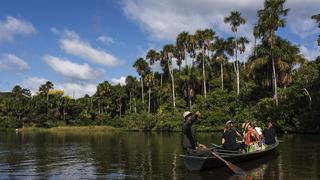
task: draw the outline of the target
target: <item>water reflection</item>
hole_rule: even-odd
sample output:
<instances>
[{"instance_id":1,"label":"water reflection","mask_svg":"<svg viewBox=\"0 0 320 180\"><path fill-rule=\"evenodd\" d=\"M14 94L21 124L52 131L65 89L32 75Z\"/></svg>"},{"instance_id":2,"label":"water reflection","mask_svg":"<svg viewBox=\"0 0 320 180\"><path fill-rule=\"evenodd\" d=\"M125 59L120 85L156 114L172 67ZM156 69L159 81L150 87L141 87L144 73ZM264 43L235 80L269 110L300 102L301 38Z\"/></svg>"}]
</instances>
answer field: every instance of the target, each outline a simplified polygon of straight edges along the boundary
<instances>
[{"instance_id":1,"label":"water reflection","mask_svg":"<svg viewBox=\"0 0 320 180\"><path fill-rule=\"evenodd\" d=\"M303 178L318 179L320 170L318 165L320 145L318 141L319 136L287 135L283 137L284 143L279 146L278 153L274 153L269 156L256 160L238 165L245 170L248 176L244 177L236 177L228 168L222 168L205 172L198 174L192 174L188 173L179 157L181 152L180 143L180 133L149 133L127 132L99 133L84 133L78 134L70 132L64 133L42 133L44 132L30 133L0 132L0 179L172 179L176 180L181 179L246 179L299 179ZM199 141L209 145L212 142L218 142L221 134L198 133Z\"/></svg>"},{"instance_id":2,"label":"water reflection","mask_svg":"<svg viewBox=\"0 0 320 180\"><path fill-rule=\"evenodd\" d=\"M214 177L216 179L241 180L245 179L249 180L253 179L257 180L268 179L279 179L279 169L278 162L279 158L279 154L277 151L262 158L261 158L247 162L236 164L240 167L246 172L246 177L234 175L232 171L225 167L216 169L209 171L203 172L196 174L188 173L188 174L185 179L188 180L210 180Z\"/></svg>"}]
</instances>

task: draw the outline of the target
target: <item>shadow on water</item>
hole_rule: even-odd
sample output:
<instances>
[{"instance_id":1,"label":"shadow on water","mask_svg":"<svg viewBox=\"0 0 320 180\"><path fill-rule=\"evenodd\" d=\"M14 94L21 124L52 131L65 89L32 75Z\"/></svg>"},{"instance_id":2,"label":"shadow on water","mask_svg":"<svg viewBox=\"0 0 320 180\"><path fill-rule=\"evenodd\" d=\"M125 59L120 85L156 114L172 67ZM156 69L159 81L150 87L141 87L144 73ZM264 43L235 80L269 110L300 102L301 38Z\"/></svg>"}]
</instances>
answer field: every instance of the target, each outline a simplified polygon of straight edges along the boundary
<instances>
[{"instance_id":1,"label":"shadow on water","mask_svg":"<svg viewBox=\"0 0 320 180\"><path fill-rule=\"evenodd\" d=\"M276 151L264 157L246 162L236 164L240 167L246 172L246 176L239 176L234 174L231 170L226 167L218 168L213 170L201 172L199 173L188 173L188 174L185 178L185 180L201 180L224 179L232 180L255 179L278 179L279 176L280 178L279 169L279 160L278 162L279 155L278 151Z\"/></svg>"}]
</instances>

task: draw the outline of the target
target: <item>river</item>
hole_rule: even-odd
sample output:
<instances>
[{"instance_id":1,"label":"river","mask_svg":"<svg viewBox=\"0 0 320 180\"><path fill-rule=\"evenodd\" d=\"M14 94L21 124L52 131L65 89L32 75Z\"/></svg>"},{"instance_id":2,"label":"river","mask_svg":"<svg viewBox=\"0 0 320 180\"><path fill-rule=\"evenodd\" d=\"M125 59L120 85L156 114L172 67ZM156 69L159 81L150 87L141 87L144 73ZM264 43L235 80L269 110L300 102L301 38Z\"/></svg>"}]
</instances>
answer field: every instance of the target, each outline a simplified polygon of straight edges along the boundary
<instances>
[{"instance_id":1,"label":"river","mask_svg":"<svg viewBox=\"0 0 320 180\"><path fill-rule=\"evenodd\" d=\"M182 161L178 156L181 152L180 143L180 133L153 133L133 132L85 133L61 132L57 133L47 132L22 132L2 131L0 134L0 179L172 179L176 180L181 179L199 180L212 179L237 179L228 168L221 168L197 174L191 174L185 168ZM282 141L279 146L276 152L264 158L240 164L238 165L246 171L247 177L242 179L320 179L320 136L310 135L300 135L290 134L279 137ZM221 134L208 133L198 133L198 138L199 142L209 145L211 142L218 143Z\"/></svg>"}]
</instances>

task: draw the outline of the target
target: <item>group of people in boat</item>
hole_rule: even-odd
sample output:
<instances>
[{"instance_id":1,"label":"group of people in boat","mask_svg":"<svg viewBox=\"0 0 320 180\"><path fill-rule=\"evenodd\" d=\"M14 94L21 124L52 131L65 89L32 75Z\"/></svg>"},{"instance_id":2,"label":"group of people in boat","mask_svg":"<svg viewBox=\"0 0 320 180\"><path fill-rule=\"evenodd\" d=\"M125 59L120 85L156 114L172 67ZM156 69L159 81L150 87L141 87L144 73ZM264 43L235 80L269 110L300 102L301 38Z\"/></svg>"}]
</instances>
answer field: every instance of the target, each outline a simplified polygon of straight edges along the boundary
<instances>
[{"instance_id":1,"label":"group of people in boat","mask_svg":"<svg viewBox=\"0 0 320 180\"><path fill-rule=\"evenodd\" d=\"M226 122L224 131L222 137L221 143L223 149L233 151L248 152L252 152L256 151L263 150L269 145L276 143L276 134L271 122L267 122L266 127L263 131L258 125L257 127L255 122L246 122L242 124L241 128L241 133L236 130L233 122L234 121L230 120ZM183 112L184 121L182 127L182 144L183 150L185 154L200 156L207 156L211 155L211 149L207 148L205 145L198 143L194 130L192 126L197 121L200 116L200 112L192 113L189 111Z\"/></svg>"}]
</instances>

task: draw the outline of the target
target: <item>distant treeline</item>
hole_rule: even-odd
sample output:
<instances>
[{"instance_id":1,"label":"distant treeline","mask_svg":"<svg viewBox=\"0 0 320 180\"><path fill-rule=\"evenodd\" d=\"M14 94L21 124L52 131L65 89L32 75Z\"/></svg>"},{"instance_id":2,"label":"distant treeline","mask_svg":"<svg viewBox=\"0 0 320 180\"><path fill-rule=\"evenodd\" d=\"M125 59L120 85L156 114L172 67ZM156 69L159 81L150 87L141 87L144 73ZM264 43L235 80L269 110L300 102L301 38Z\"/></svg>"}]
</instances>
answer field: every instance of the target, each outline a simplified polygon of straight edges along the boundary
<instances>
[{"instance_id":1,"label":"distant treeline","mask_svg":"<svg viewBox=\"0 0 320 180\"><path fill-rule=\"evenodd\" d=\"M213 29L198 30L193 34L186 32L181 32L176 39L176 44L168 44L158 51L151 48L145 57L138 58L133 66L139 74L139 80L132 76L126 77L126 85L112 85L107 81L98 84L96 93L91 96L87 95L76 100L64 95L62 91L52 91L54 85L49 81L39 87L38 95L31 96L30 90L15 85L11 93L0 93L0 127L15 128L25 126L50 127L62 125L110 125L127 129L144 130L180 130L183 112L189 110L202 112L202 120L197 126L203 130L213 130L221 128L227 120L232 119L237 122L252 121L259 123L271 121L280 129L286 131L320 132L320 58L314 59L306 59L301 55L299 47L276 35L278 29L285 26L285 18L290 10L284 8L285 0L266 0L263 9L257 11L257 21L253 29L255 40L252 53L248 59L239 59L246 50L246 46L249 42L246 37L238 36L238 30L246 21L239 12L233 11L225 19L225 23L229 24L235 36L226 38L218 37ZM162 72L153 72L151 67L158 61L162 68ZM320 14L311 16L320 27ZM179 68L173 68L174 61ZM316 40L320 46L320 38ZM193 63L186 63L187 59Z\"/></svg>"}]
</instances>

